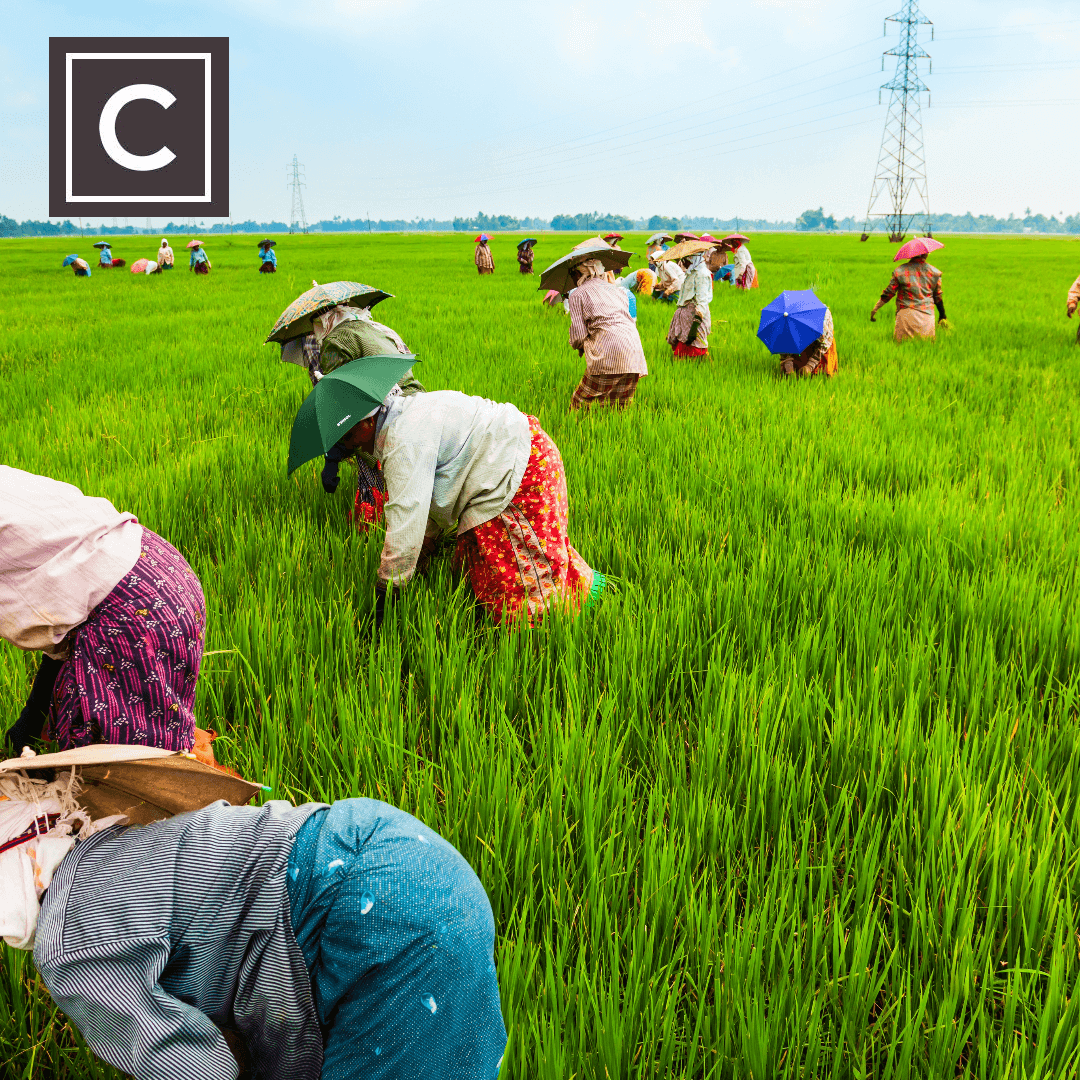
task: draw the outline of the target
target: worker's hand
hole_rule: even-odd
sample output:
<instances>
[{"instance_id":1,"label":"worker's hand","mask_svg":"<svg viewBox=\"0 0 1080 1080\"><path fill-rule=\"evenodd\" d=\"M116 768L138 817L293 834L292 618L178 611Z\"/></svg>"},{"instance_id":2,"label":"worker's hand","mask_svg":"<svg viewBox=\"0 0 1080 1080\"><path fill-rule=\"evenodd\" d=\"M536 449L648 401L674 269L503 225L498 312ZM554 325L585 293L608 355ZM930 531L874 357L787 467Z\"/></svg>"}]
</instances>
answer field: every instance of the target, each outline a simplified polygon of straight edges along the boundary
<instances>
[{"instance_id":1,"label":"worker's hand","mask_svg":"<svg viewBox=\"0 0 1080 1080\"><path fill-rule=\"evenodd\" d=\"M870 314L870 322L876 322L877 308L873 308Z\"/></svg>"},{"instance_id":2,"label":"worker's hand","mask_svg":"<svg viewBox=\"0 0 1080 1080\"><path fill-rule=\"evenodd\" d=\"M1067 306L1067 317L1071 319L1077 308L1077 303L1069 303Z\"/></svg>"},{"instance_id":3,"label":"worker's hand","mask_svg":"<svg viewBox=\"0 0 1080 1080\"><path fill-rule=\"evenodd\" d=\"M939 319L938 326L944 329L951 329L951 325L946 318L943 317Z\"/></svg>"}]
</instances>

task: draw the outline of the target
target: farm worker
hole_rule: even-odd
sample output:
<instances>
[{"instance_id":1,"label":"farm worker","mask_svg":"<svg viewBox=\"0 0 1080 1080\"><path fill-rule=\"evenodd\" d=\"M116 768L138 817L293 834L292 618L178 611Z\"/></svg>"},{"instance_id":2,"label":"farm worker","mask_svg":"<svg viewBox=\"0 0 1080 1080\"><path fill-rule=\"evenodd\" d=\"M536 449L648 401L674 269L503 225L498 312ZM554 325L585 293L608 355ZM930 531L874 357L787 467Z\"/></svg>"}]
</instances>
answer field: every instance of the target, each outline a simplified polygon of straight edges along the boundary
<instances>
[{"instance_id":1,"label":"farm worker","mask_svg":"<svg viewBox=\"0 0 1080 1080\"><path fill-rule=\"evenodd\" d=\"M194 698L204 645L205 603L200 582L178 550L128 513L119 513L107 499L88 496L69 484L0 464L0 636L21 649L43 653L29 699L6 739L16 750L40 734L48 717L47 734L63 749L94 743L135 743L187 751L195 744Z\"/></svg>"},{"instance_id":2,"label":"farm worker","mask_svg":"<svg viewBox=\"0 0 1080 1080\"><path fill-rule=\"evenodd\" d=\"M77 256L72 259L71 264L75 276L91 277L91 271L88 263L84 260Z\"/></svg>"},{"instance_id":3,"label":"farm worker","mask_svg":"<svg viewBox=\"0 0 1080 1080\"><path fill-rule=\"evenodd\" d=\"M535 240L531 239L525 239L518 244L517 249L517 259L519 263L520 274L529 275L533 274L534 250Z\"/></svg>"},{"instance_id":4,"label":"farm worker","mask_svg":"<svg viewBox=\"0 0 1080 1080\"><path fill-rule=\"evenodd\" d=\"M656 263L656 284L653 290L653 297L668 302L675 302L680 291L685 277L685 270L675 262L670 260L664 260Z\"/></svg>"},{"instance_id":5,"label":"farm worker","mask_svg":"<svg viewBox=\"0 0 1080 1080\"><path fill-rule=\"evenodd\" d=\"M621 234L613 232L603 236L602 239L613 249L618 247L620 241L625 237Z\"/></svg>"},{"instance_id":6,"label":"farm worker","mask_svg":"<svg viewBox=\"0 0 1080 1080\"><path fill-rule=\"evenodd\" d=\"M475 240L477 245L475 250L474 261L480 275L493 274L494 268L493 255L488 245L489 237L482 232Z\"/></svg>"},{"instance_id":7,"label":"farm worker","mask_svg":"<svg viewBox=\"0 0 1080 1080\"><path fill-rule=\"evenodd\" d=\"M595 404L609 404L622 407L632 402L639 378L647 375L648 371L639 333L628 303L634 301L633 295L608 282L606 269L600 259L581 260L570 272L578 284L569 295L569 342L586 360L585 371L571 398L571 409L577 409Z\"/></svg>"},{"instance_id":8,"label":"farm worker","mask_svg":"<svg viewBox=\"0 0 1080 1080\"><path fill-rule=\"evenodd\" d=\"M825 374L832 377L838 369L838 358L835 340L833 316L830 309L826 308L823 330L820 337L797 355L783 354L779 356L781 374L785 376L798 375L804 377Z\"/></svg>"},{"instance_id":9,"label":"farm worker","mask_svg":"<svg viewBox=\"0 0 1080 1080\"><path fill-rule=\"evenodd\" d=\"M99 266L102 268L119 268L123 267L127 264L124 259L114 259L112 255L110 244L104 240L93 245L99 249Z\"/></svg>"},{"instance_id":10,"label":"farm worker","mask_svg":"<svg viewBox=\"0 0 1080 1080\"><path fill-rule=\"evenodd\" d=\"M1080 275L1069 290L1067 301L1067 315L1071 319L1077 308L1080 303ZM1080 344L1080 328L1078 328L1077 337L1077 343Z\"/></svg>"},{"instance_id":11,"label":"farm worker","mask_svg":"<svg viewBox=\"0 0 1080 1080\"><path fill-rule=\"evenodd\" d=\"M932 339L937 337L933 311L936 306L940 322L947 326L942 290L942 272L926 262L927 254L914 257L895 269L889 283L871 313L871 321L876 321L876 313L895 296L896 300L894 338L897 342L917 336Z\"/></svg>"},{"instance_id":12,"label":"farm worker","mask_svg":"<svg viewBox=\"0 0 1080 1080\"><path fill-rule=\"evenodd\" d=\"M189 265L189 270L193 270L197 274L208 274L212 268L211 264L202 245L201 241L193 241L188 244L191 250Z\"/></svg>"},{"instance_id":13,"label":"farm worker","mask_svg":"<svg viewBox=\"0 0 1080 1080\"><path fill-rule=\"evenodd\" d=\"M498 403L448 390L407 396L395 386L384 402L347 433L344 442L374 455L381 463L387 490L386 533L376 585L376 622L381 621L387 590L405 589L418 571L423 572L442 535L456 526L456 562L467 568L474 593L496 622L522 618L530 624L540 621L546 609L553 606L577 610L598 595L605 585L604 575L594 572L569 543L567 535L568 503L565 473L559 450L534 417L520 413L511 403Z\"/></svg>"},{"instance_id":14,"label":"farm worker","mask_svg":"<svg viewBox=\"0 0 1080 1080\"><path fill-rule=\"evenodd\" d=\"M672 318L666 340L672 346L675 357L706 357L708 353L708 338L711 328L711 313L710 306L713 296L713 281L706 262L706 252L698 252L680 261L685 273L678 297L676 310Z\"/></svg>"},{"instance_id":15,"label":"farm worker","mask_svg":"<svg viewBox=\"0 0 1080 1080\"><path fill-rule=\"evenodd\" d=\"M427 825L391 805L366 798L297 806L275 800L260 806L231 806L223 801L145 825L125 825L122 814L91 822L72 796L69 772L50 784L8 774L0 778L0 843L13 845L0 856L0 931L10 946L33 951L35 965L51 995L97 1056L137 1080L189 1077L232 1079L242 1072L266 1080L398 1080L420 1076L488 1080L496 1075L506 1043L493 951L495 923L484 887L460 853Z\"/></svg>"},{"instance_id":16,"label":"farm worker","mask_svg":"<svg viewBox=\"0 0 1080 1080\"><path fill-rule=\"evenodd\" d=\"M259 243L260 273L276 273L277 263L275 252L272 250L277 242L270 239L265 239Z\"/></svg>"},{"instance_id":17,"label":"farm worker","mask_svg":"<svg viewBox=\"0 0 1080 1080\"><path fill-rule=\"evenodd\" d=\"M757 272L744 238L736 237L730 241L733 255L733 263L732 278L736 286L741 289L746 290L759 287Z\"/></svg>"},{"instance_id":18,"label":"farm worker","mask_svg":"<svg viewBox=\"0 0 1080 1080\"><path fill-rule=\"evenodd\" d=\"M365 357L381 355L409 354L409 350L399 335L387 325L374 321L369 306L338 305L313 319L313 349L319 379L346 363L361 361ZM339 442L325 455L321 479L324 490L332 495L338 488L340 462L354 456L358 467L358 486L354 506L357 523L374 521L378 518L385 496L385 487L373 457L366 457ZM411 367L397 384L405 394L423 393L425 388L414 376ZM313 386L318 380L310 367Z\"/></svg>"},{"instance_id":19,"label":"farm worker","mask_svg":"<svg viewBox=\"0 0 1080 1080\"><path fill-rule=\"evenodd\" d=\"M651 294L656 282L656 274L650 269L642 269L636 271L632 271L626 275L616 279L615 283L635 294L640 293Z\"/></svg>"},{"instance_id":20,"label":"farm worker","mask_svg":"<svg viewBox=\"0 0 1080 1080\"><path fill-rule=\"evenodd\" d=\"M162 238L161 244L158 251L156 260L162 270L170 270L174 268L174 253L166 238Z\"/></svg>"}]
</instances>

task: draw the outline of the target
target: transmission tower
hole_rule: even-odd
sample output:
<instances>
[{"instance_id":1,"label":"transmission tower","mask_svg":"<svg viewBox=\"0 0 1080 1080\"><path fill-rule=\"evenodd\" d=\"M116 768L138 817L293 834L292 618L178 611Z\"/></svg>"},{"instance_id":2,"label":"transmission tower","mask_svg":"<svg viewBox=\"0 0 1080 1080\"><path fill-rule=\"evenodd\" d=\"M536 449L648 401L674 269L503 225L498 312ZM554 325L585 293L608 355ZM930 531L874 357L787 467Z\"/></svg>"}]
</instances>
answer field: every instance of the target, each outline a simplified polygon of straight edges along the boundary
<instances>
[{"instance_id":1,"label":"transmission tower","mask_svg":"<svg viewBox=\"0 0 1080 1080\"><path fill-rule=\"evenodd\" d=\"M305 185L304 166L298 162L296 154L287 166L287 170L291 195L291 207L289 221L289 232L300 231L307 234L308 228L304 207L302 189Z\"/></svg>"},{"instance_id":2,"label":"transmission tower","mask_svg":"<svg viewBox=\"0 0 1080 1080\"><path fill-rule=\"evenodd\" d=\"M876 172L872 188L862 239L867 239L873 220L880 218L888 230L890 242L900 243L916 218L924 217L926 234L930 234L930 217L920 99L921 93L930 91L919 75L918 62L931 57L918 43L919 26L934 24L920 12L918 0L905 0L902 10L885 20L900 24L900 40L897 47L883 53L882 68L886 56L897 56L896 72L892 81L883 85L881 91L889 90L891 95ZM908 202L919 205L909 210Z\"/></svg>"}]
</instances>

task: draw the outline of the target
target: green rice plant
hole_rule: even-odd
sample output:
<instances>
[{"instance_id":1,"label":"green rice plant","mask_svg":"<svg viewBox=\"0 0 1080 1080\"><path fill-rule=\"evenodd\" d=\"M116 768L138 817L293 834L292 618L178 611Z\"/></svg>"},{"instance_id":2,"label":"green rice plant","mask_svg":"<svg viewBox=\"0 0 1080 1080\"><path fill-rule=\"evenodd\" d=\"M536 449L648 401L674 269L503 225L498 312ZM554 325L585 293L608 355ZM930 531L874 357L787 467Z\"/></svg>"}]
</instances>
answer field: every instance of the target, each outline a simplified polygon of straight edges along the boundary
<instances>
[{"instance_id":1,"label":"green rice plant","mask_svg":"<svg viewBox=\"0 0 1080 1080\"><path fill-rule=\"evenodd\" d=\"M518 275L510 237L495 237L496 275L477 277L467 236L281 236L278 275L259 275L252 238L212 237L208 279L179 270L148 278L104 270L76 280L59 262L92 241L0 241L0 430L8 464L68 480L131 511L184 552L202 580L211 614L197 709L224 760L286 799L382 798L418 815L460 848L488 889L498 929L496 957L509 1037L503 1075L528 1078L1069 1077L1080 1071L1078 819L1080 660L1076 409L1080 362L1063 295L1080 268L1080 247L1067 240L949 239L939 254L951 327L933 343L893 343L890 311L867 318L891 271L891 249L878 239L765 235L751 241L763 288L748 294L717 286L709 360L673 360L664 339L672 308L642 297L637 320L651 369L627 412L569 413L569 397L582 369L561 311L541 307L536 279ZM262 341L280 310L313 280L358 279L397 294L377 311L421 357L423 383L509 401L540 419L567 463L573 545L614 584L595 610L529 631L489 626L445 559L394 604L377 638L370 619L381 533L358 534L346 518L349 483L324 496L315 464L285 476L289 427L309 382ZM28 958L6 950L0 963L0 1063L12 1077L109 1076L50 1002ZM759 308L780 290L814 286L835 314L840 376L785 382L755 336ZM29 688L32 660L0 647L0 700L12 720ZM545 235L538 244L538 269L582 238ZM149 255L154 243L134 238L113 247L121 257Z\"/></svg>"}]
</instances>

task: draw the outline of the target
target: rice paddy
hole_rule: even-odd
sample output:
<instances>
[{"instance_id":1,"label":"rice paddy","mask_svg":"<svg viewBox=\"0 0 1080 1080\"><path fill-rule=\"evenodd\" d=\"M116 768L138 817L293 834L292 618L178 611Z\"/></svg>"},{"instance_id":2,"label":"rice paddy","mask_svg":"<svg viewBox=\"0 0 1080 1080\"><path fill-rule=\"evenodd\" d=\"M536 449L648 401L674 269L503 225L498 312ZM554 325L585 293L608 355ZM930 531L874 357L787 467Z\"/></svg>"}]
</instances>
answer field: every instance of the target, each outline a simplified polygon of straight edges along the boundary
<instances>
[{"instance_id":1,"label":"rice paddy","mask_svg":"<svg viewBox=\"0 0 1080 1080\"><path fill-rule=\"evenodd\" d=\"M92 240L0 241L0 431L6 463L69 481L132 512L184 552L203 582L210 618L197 712L220 758L289 800L380 797L422 818L461 850L488 889L497 925L496 957L509 1039L502 1075L511 1078L1068 1077L1080 1070L1080 819L1080 502L1077 461L1080 356L1064 295L1080 267L1080 247L1071 241L948 239L939 254L951 327L933 344L893 344L890 307L871 325L868 312L889 278L891 250L881 238L758 235L751 244L763 287L749 294L717 286L709 361L673 360L664 339L671 308L642 298L637 319L651 370L627 413L567 411L581 367L562 312L541 307L536 279L518 275L511 236L494 238L495 277L477 278L469 236L281 237L278 275L258 275L254 237L209 237L210 278L95 270L88 281L58 267L69 250L90 258ZM286 477L287 433L309 381L262 341L280 311L313 280L358 279L397 294L377 311L423 359L415 373L426 384L509 401L539 418L564 454L571 502L571 542L613 584L595 611L524 632L489 626L445 558L391 610L377 638L370 627L380 534L358 535L345 517L352 492L322 493L316 463ZM108 1077L40 986L29 957L4 949L0 974L0 1071L11 1077ZM780 290L814 287L835 313L840 376L783 382L755 336L758 310ZM0 646L0 701L10 724L28 693L34 659ZM538 271L582 237L541 237ZM156 239L118 239L116 256L151 255Z\"/></svg>"}]
</instances>

